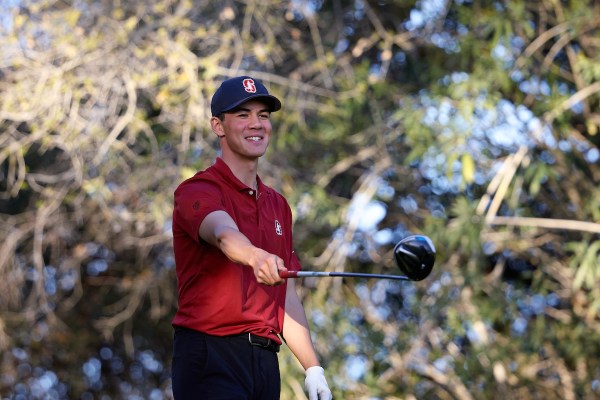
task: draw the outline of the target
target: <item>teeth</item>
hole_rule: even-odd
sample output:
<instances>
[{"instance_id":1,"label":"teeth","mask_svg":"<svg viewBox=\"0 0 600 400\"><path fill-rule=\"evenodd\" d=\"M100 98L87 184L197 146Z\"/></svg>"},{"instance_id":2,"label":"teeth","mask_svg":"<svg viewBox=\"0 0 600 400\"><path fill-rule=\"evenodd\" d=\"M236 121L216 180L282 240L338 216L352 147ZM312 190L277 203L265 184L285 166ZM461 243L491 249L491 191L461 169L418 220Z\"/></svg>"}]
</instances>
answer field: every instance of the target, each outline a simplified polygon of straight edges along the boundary
<instances>
[{"instance_id":1,"label":"teeth","mask_svg":"<svg viewBox=\"0 0 600 400\"><path fill-rule=\"evenodd\" d=\"M259 137L250 137L247 139L254 141L258 141L262 139Z\"/></svg>"}]
</instances>

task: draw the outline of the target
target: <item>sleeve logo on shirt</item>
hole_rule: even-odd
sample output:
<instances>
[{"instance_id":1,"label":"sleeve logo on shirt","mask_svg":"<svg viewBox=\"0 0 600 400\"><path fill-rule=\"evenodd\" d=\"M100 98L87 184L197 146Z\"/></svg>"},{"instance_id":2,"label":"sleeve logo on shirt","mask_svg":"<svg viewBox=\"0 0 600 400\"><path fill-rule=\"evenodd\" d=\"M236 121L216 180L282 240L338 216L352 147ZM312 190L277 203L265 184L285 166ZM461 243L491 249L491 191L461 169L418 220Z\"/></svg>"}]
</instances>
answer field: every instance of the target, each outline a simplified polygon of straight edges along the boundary
<instances>
[{"instance_id":1,"label":"sleeve logo on shirt","mask_svg":"<svg viewBox=\"0 0 600 400\"><path fill-rule=\"evenodd\" d=\"M275 220L275 231L277 235L281 236L282 234L282 227L278 220Z\"/></svg>"},{"instance_id":2,"label":"sleeve logo on shirt","mask_svg":"<svg viewBox=\"0 0 600 400\"><path fill-rule=\"evenodd\" d=\"M201 202L197 201L193 203L192 208L197 211L200 207L200 203Z\"/></svg>"}]
</instances>

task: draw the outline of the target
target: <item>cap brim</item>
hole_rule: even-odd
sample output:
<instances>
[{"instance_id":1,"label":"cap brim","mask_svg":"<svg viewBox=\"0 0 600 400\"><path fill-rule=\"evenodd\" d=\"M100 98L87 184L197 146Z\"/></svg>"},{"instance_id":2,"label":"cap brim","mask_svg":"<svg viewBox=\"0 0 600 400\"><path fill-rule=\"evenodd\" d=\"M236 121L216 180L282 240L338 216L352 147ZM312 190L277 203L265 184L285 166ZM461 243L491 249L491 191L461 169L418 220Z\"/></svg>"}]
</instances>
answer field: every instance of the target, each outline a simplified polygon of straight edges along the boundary
<instances>
[{"instance_id":1,"label":"cap brim","mask_svg":"<svg viewBox=\"0 0 600 400\"><path fill-rule=\"evenodd\" d=\"M226 109L221 112L228 112L234 110L242 104L251 100L260 100L264 102L268 106L270 111L273 112L277 111L281 109L281 102L275 96L263 94L258 94L249 96L238 102L231 105Z\"/></svg>"}]
</instances>

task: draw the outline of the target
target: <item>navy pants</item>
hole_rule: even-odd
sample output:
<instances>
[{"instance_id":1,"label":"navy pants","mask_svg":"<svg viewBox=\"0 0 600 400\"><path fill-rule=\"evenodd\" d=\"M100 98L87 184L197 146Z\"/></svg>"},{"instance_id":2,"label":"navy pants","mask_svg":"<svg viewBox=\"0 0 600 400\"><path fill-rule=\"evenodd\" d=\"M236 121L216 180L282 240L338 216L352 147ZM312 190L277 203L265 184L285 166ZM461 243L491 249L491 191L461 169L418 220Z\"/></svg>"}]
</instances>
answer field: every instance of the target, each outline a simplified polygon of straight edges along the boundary
<instances>
[{"instance_id":1,"label":"navy pants","mask_svg":"<svg viewBox=\"0 0 600 400\"><path fill-rule=\"evenodd\" d=\"M174 400L279 400L281 384L277 353L271 350L251 345L247 336L238 336L220 337L208 335L192 330L176 326L174 337L172 368L172 383Z\"/></svg>"}]
</instances>

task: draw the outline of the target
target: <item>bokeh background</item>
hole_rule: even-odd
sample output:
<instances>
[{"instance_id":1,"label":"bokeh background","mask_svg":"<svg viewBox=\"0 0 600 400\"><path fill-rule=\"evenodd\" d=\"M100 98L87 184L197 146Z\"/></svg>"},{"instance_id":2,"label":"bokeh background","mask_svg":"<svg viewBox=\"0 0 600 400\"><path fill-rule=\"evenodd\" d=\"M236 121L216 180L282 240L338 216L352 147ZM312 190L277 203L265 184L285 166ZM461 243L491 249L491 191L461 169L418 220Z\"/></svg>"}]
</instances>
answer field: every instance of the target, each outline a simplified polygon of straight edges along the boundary
<instances>
[{"instance_id":1,"label":"bokeh background","mask_svg":"<svg viewBox=\"0 0 600 400\"><path fill-rule=\"evenodd\" d=\"M223 79L245 73L261 79L285 106L273 116L274 136L269 152L260 162L260 177L287 197L293 209L296 249L306 270L394 273L392 245L409 233L427 234L437 246L437 261L431 277L419 283L353 279L304 279L300 290L329 382L336 399L592 399L600 397L600 7L596 1L379 0L65 1L2 0L0 4L0 388L1 399L170 399L171 320L177 303L171 232L172 192L179 182L212 163L220 150L208 123L210 96ZM303 399L303 372L286 347L280 354L283 399Z\"/></svg>"}]
</instances>

